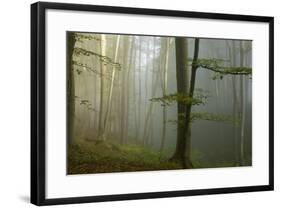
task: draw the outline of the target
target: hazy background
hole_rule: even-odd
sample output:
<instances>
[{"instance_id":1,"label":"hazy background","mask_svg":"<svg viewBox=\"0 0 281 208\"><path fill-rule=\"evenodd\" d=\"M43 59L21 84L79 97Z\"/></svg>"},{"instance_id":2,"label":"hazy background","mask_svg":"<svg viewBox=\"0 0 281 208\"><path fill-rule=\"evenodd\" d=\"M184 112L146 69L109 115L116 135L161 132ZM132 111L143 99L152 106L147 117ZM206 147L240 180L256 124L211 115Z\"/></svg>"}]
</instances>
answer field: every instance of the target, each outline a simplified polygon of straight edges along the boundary
<instances>
[{"instance_id":1,"label":"hazy background","mask_svg":"<svg viewBox=\"0 0 281 208\"><path fill-rule=\"evenodd\" d=\"M86 67L75 66L75 92L76 100L74 133L76 140L97 140L101 95L100 80L104 79L104 92L103 108L107 109L107 98L110 88L110 80L114 69L116 71L112 95L112 109L109 114L108 122L110 127L106 130L108 139L120 141L120 135L125 138L125 143L136 144L141 144L143 139L147 137L147 146L159 152L161 141L161 132L163 127L162 118L163 120L161 103L151 102L150 99L163 96L163 90L161 86L163 82L163 50L165 50L163 43L169 38L170 44L168 55L167 84L166 94L171 94L177 91L176 79L175 48L174 37L130 36L121 34L118 58L117 62L121 64L121 69L117 70L107 63L103 74L100 73L101 61L96 55L84 56L80 55L73 58L78 62L87 65ZM193 155L210 164L227 163L235 161L235 152L239 147L237 143L240 137L242 108L245 107L244 137L244 151L247 164L251 165L251 146L252 128L251 124L252 110L252 82L250 76L232 75L216 76L214 72L202 68L198 68L195 87L209 95L205 105L193 106L192 112L208 112L219 115L238 116L238 124L230 121L215 121L197 120L192 123L191 130L192 134L191 139ZM224 66L240 66L240 49L242 43L243 51L244 66L251 67L252 57L251 41L215 39L200 39L199 59L221 59ZM176 145L177 125L173 121L177 120L177 104L167 106L166 138L164 148L164 153L167 158L172 155ZM90 33L76 33L89 36L94 39L77 42L74 46L101 54L100 34ZM106 46L106 56L114 59L117 35L109 34L105 36ZM188 56L192 60L194 47L194 38L188 38ZM126 132L121 132L120 128L124 128ZM120 127L120 125L125 118L124 124ZM241 103L242 95L245 100ZM243 88L241 88L241 79L243 83ZM91 67L89 71L87 67Z\"/></svg>"}]
</instances>

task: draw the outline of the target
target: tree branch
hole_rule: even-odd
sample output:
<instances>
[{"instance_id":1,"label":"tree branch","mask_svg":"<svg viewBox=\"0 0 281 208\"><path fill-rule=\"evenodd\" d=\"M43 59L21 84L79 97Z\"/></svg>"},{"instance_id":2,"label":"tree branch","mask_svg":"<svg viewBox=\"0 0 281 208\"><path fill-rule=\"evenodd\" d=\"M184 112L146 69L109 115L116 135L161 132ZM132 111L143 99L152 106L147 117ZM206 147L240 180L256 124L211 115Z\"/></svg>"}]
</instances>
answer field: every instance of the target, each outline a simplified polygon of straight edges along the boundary
<instances>
[{"instance_id":1,"label":"tree branch","mask_svg":"<svg viewBox=\"0 0 281 208\"><path fill-rule=\"evenodd\" d=\"M217 73L224 75L230 74L231 75L248 75L252 74L252 68L248 67L229 67L221 66L222 62L226 62L226 60L216 59L200 59L196 60L192 59L189 59L190 62L192 62L192 66L197 66L198 68L200 67L214 72Z\"/></svg>"},{"instance_id":2,"label":"tree branch","mask_svg":"<svg viewBox=\"0 0 281 208\"><path fill-rule=\"evenodd\" d=\"M97 56L100 60L100 61L104 62L106 64L110 64L114 66L115 66L116 69L121 70L121 64L113 61L112 59L106 56L103 56L95 52L89 50L85 50L85 49L79 47L75 47L73 52L75 55L79 55L92 56L90 55Z\"/></svg>"},{"instance_id":3,"label":"tree branch","mask_svg":"<svg viewBox=\"0 0 281 208\"><path fill-rule=\"evenodd\" d=\"M206 65L201 64L200 66L200 64L198 65L197 66L214 72L222 74L240 75L248 75L252 74L252 69L247 67L217 67L217 68Z\"/></svg>"}]
</instances>

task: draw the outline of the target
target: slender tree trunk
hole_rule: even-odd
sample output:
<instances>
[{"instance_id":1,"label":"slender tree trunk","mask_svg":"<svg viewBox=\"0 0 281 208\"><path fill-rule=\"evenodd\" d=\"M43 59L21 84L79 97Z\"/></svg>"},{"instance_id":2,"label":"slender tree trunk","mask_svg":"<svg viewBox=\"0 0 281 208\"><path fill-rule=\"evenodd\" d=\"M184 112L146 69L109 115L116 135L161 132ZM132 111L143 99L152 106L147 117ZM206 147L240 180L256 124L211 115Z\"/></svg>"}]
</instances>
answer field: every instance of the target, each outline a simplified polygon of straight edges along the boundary
<instances>
[{"instance_id":1,"label":"slender tree trunk","mask_svg":"<svg viewBox=\"0 0 281 208\"><path fill-rule=\"evenodd\" d=\"M240 75L240 86L241 104L241 117L242 115L241 124L241 128L240 151L240 165L245 165L244 147L245 141L245 124L246 108L244 86L244 76L242 75ZM240 41L240 67L243 67L244 65L244 56L243 43L244 42Z\"/></svg>"},{"instance_id":2,"label":"slender tree trunk","mask_svg":"<svg viewBox=\"0 0 281 208\"><path fill-rule=\"evenodd\" d=\"M165 59L165 64L163 68L164 70L162 84L163 82L163 86L162 93L163 97L166 96L167 90L167 78L168 72L169 58L170 40L168 37L166 40L166 45L165 50L166 48ZM162 111L162 115L163 119L162 124L162 137L160 147L160 153L162 156L163 152L166 138L166 132L167 114L167 109L166 105L164 105Z\"/></svg>"},{"instance_id":3,"label":"slender tree trunk","mask_svg":"<svg viewBox=\"0 0 281 208\"><path fill-rule=\"evenodd\" d=\"M151 102L150 101L148 108L147 105L147 100L148 102L147 96L148 92L145 92L145 113L144 122L143 137L142 135L143 141L143 145L147 145L148 136L148 128L150 125L149 123L151 114L152 112L153 103ZM154 95L156 91L156 85L154 81L155 60L155 38L153 38L153 52L152 63L152 67L151 74L152 72L151 81L151 97L154 97ZM146 75L149 69L148 61L146 61ZM149 51L145 52L148 54L149 54ZM147 85L145 88L147 89ZM146 82L147 84L147 81Z\"/></svg>"},{"instance_id":4,"label":"slender tree trunk","mask_svg":"<svg viewBox=\"0 0 281 208\"><path fill-rule=\"evenodd\" d=\"M137 142L138 136L138 127L139 129L138 122L138 115L137 108L138 104L137 99L137 95L136 78L136 67L137 69L136 65L136 62L135 62L137 58L135 54L134 66L133 81L133 96L135 109L134 114L135 133L134 138L135 142ZM137 50L135 48L135 53L136 53Z\"/></svg>"},{"instance_id":5,"label":"slender tree trunk","mask_svg":"<svg viewBox=\"0 0 281 208\"><path fill-rule=\"evenodd\" d=\"M91 114L87 108L84 108L84 115L83 117L85 118L82 123L83 123L82 133L80 134L81 138L85 138L89 139L89 130L91 125L90 120ZM89 85L84 85L84 95L83 97L87 100L88 100L89 90ZM86 78L88 77L83 74L80 75L82 80L83 80L83 83L87 83L88 79Z\"/></svg>"},{"instance_id":6,"label":"slender tree trunk","mask_svg":"<svg viewBox=\"0 0 281 208\"><path fill-rule=\"evenodd\" d=\"M148 92L149 94L148 90L149 72L149 66L148 62L150 55L150 43L149 39L146 39L146 46L144 50L146 51L145 56L145 70L144 74L145 78L144 83L145 81L144 89L145 87L144 92L144 96L145 94L144 98L145 102L144 103L144 112L147 112L148 106L148 102L146 102L148 99ZM152 77L151 75L151 78L153 81ZM154 55L154 52L153 53Z\"/></svg>"},{"instance_id":7,"label":"slender tree trunk","mask_svg":"<svg viewBox=\"0 0 281 208\"><path fill-rule=\"evenodd\" d=\"M68 98L67 108L68 112L68 120L67 118L68 126L68 144L71 144L74 140L74 136L75 116L75 82L73 64L73 54L75 43L75 34L71 32L67 33L68 37L67 52L67 58L68 78L67 90Z\"/></svg>"},{"instance_id":8,"label":"slender tree trunk","mask_svg":"<svg viewBox=\"0 0 281 208\"><path fill-rule=\"evenodd\" d=\"M141 123L142 116L141 112L142 98L141 100L142 95L141 82L142 82L141 75L141 66L142 68L141 59L141 48L142 50L141 46L142 42L141 37L139 37L139 50L138 65L139 63L138 69L139 67L138 74L139 79L138 82L138 98L139 96L138 105L138 127L140 128L137 128L137 139L139 140L140 135Z\"/></svg>"},{"instance_id":9,"label":"slender tree trunk","mask_svg":"<svg viewBox=\"0 0 281 208\"><path fill-rule=\"evenodd\" d=\"M100 80L100 102L99 111L100 109L99 116L99 121L98 138L99 140L103 140L105 139L104 136L103 132L104 132L103 120L104 98L105 89L104 76L106 70L106 66L102 60L100 60L100 75L101 73ZM106 56L106 36L102 34L101 37L100 44L101 54L102 56Z\"/></svg>"},{"instance_id":10,"label":"slender tree trunk","mask_svg":"<svg viewBox=\"0 0 281 208\"><path fill-rule=\"evenodd\" d=\"M125 92L126 85L125 80L126 82L126 71L127 69L125 65L125 58L127 55L127 47L128 49L127 41L128 37L127 39L126 35L123 39L123 69L121 73L121 97L120 95L121 101L121 109L120 114L121 112L120 123L120 131L121 133L120 138L120 142L122 145L124 141L125 127L125 109L126 100L125 102L126 97L124 96L126 96L124 90Z\"/></svg>"},{"instance_id":11,"label":"slender tree trunk","mask_svg":"<svg viewBox=\"0 0 281 208\"><path fill-rule=\"evenodd\" d=\"M117 84L118 82L116 89L116 105L114 106L115 108L115 114L117 119L116 120L116 128L117 130L116 135L118 135L118 140L121 141L121 122L120 122L122 118L121 110L122 98L122 86L121 81L122 83L122 78L124 67L123 65L121 71L118 71L117 78ZM121 57L121 52L120 55ZM121 58L120 61L121 63ZM123 41L123 38L122 39ZM121 51L121 48L120 49Z\"/></svg>"},{"instance_id":12,"label":"slender tree trunk","mask_svg":"<svg viewBox=\"0 0 281 208\"><path fill-rule=\"evenodd\" d=\"M126 116L125 133L125 139L124 143L128 143L128 136L129 132L128 132L130 121L129 123L130 113L130 94L131 90L130 81L130 76L132 69L133 62L135 59L135 57L136 51L134 47L135 42L134 38L131 42L128 56L127 63L128 69L127 67L126 84L127 82L126 91Z\"/></svg>"},{"instance_id":13,"label":"slender tree trunk","mask_svg":"<svg viewBox=\"0 0 281 208\"><path fill-rule=\"evenodd\" d=\"M236 76L234 75L233 74L232 79L233 105L233 120L234 122L233 131L234 142L235 162L238 167L240 162L239 141L239 136L237 130L239 121L238 114L238 102L237 93L236 80ZM231 59L231 63L230 61L231 66L236 67L236 53L235 46L235 42L233 39L232 43L232 47L230 49Z\"/></svg>"},{"instance_id":14,"label":"slender tree trunk","mask_svg":"<svg viewBox=\"0 0 281 208\"><path fill-rule=\"evenodd\" d=\"M98 116L96 109L97 109L97 99L98 101L97 97L98 85L97 81L98 82L97 76L95 73L93 80L94 78L93 83L94 87L93 92L93 99L92 99L94 111L93 112L93 119L92 132L96 132L97 128L96 126L98 122L97 118ZM95 58L93 55L92 60L92 64L93 68L97 68L97 61L96 63ZM91 134L94 135L93 138L96 138L97 135L93 133Z\"/></svg>"},{"instance_id":15,"label":"slender tree trunk","mask_svg":"<svg viewBox=\"0 0 281 208\"><path fill-rule=\"evenodd\" d=\"M147 145L148 143L148 136L149 138L148 128L152 126L151 117L151 115L153 111L153 102L150 102L148 108L148 109L146 112L146 114L144 122L143 142L144 145ZM156 68L155 63L156 56L155 43L155 39L154 37L153 56L153 65L152 74L153 72L151 83L151 97L155 97L156 95L157 88L160 77L160 76L155 75L156 72L154 72L155 68ZM160 70L161 69L157 70L160 71ZM148 124L151 123L151 125Z\"/></svg>"},{"instance_id":16,"label":"slender tree trunk","mask_svg":"<svg viewBox=\"0 0 281 208\"><path fill-rule=\"evenodd\" d=\"M124 39L124 47L123 66L122 81L121 104L121 141L120 141L123 145L127 140L127 129L128 131L126 124L127 126L127 109L128 111L126 104L127 106L127 100L129 96L126 94L128 85L128 79L127 81L129 71L128 62L129 58L127 57L131 56L131 47L132 45L129 38L126 36Z\"/></svg>"},{"instance_id":17,"label":"slender tree trunk","mask_svg":"<svg viewBox=\"0 0 281 208\"><path fill-rule=\"evenodd\" d=\"M185 168L192 168L193 166L191 160L191 113L192 103L188 103L187 106L185 117L185 129L187 129L185 137L186 137L186 147L184 160L185 164L184 163ZM198 67L197 67L196 63L198 59L199 51L199 40L197 37L195 40L194 55L192 65L191 73L191 77L189 91L189 97L192 98L194 93L196 77L196 72Z\"/></svg>"},{"instance_id":18,"label":"slender tree trunk","mask_svg":"<svg viewBox=\"0 0 281 208\"><path fill-rule=\"evenodd\" d=\"M129 122L130 98L129 93L130 95L130 80L131 62L133 58L132 55L133 46L133 42L132 38L130 38L128 39L129 43L126 60L125 65L126 63L126 69L125 85L126 83L124 91L126 100L125 107L125 121L124 138L123 143L127 143L128 141L128 130Z\"/></svg>"},{"instance_id":19,"label":"slender tree trunk","mask_svg":"<svg viewBox=\"0 0 281 208\"><path fill-rule=\"evenodd\" d=\"M110 86L108 96L107 107L105 113L103 134L104 134L107 128L108 121L112 106L112 99L113 87L115 78L116 70L117 70L115 66L113 66L112 70ZM118 54L120 39L120 35L118 35L116 40L115 53L114 58L114 62L116 63L118 58ZM103 136L104 138L104 135Z\"/></svg>"}]
</instances>

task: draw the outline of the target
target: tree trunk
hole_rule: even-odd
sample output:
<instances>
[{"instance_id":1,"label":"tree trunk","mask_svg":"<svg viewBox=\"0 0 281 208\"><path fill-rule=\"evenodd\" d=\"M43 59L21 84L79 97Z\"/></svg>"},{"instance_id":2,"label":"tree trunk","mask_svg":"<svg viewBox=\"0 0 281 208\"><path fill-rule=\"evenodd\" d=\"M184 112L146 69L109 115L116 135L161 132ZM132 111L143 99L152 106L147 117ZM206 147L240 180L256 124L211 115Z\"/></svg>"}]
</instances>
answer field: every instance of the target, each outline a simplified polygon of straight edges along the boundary
<instances>
[{"instance_id":1,"label":"tree trunk","mask_svg":"<svg viewBox=\"0 0 281 208\"><path fill-rule=\"evenodd\" d=\"M242 75L240 75L240 86L241 104L241 117L242 115L241 124L241 128L240 151L240 165L245 165L244 149L245 137L245 125L246 107L245 97L244 86L244 76ZM240 67L243 67L244 65L244 56L243 43L244 42L240 41Z\"/></svg>"},{"instance_id":2,"label":"tree trunk","mask_svg":"<svg viewBox=\"0 0 281 208\"><path fill-rule=\"evenodd\" d=\"M74 135L75 115L75 81L74 77L73 60L73 54L75 43L75 34L71 32L67 33L68 37L67 41L67 65L68 77L67 88L68 100L67 104L68 116L67 122L68 126L68 141L67 139L68 144L71 144L74 140Z\"/></svg>"},{"instance_id":3,"label":"tree trunk","mask_svg":"<svg viewBox=\"0 0 281 208\"><path fill-rule=\"evenodd\" d=\"M188 103L187 106L185 117L185 129L187 129L185 137L186 137L186 148L184 157L186 159L184 160L185 164L184 163L185 168L192 168L193 166L191 160L191 113L192 103ZM189 91L189 97L192 98L193 98L194 91L195 87L196 75L197 68L196 63L198 59L199 51L199 40L197 37L195 40L194 55L192 65L191 73L191 77Z\"/></svg>"},{"instance_id":4,"label":"tree trunk","mask_svg":"<svg viewBox=\"0 0 281 208\"><path fill-rule=\"evenodd\" d=\"M153 102L150 102L147 110L146 111L145 117L144 120L143 140L143 145L147 145L148 143L148 139L149 135L148 132L148 128L151 127L150 122L150 120L152 112L153 106ZM155 64L156 55L155 46L155 38L153 38L153 52L152 63L152 67L151 74L152 72L151 81L151 97L155 97L156 92L157 88L158 77L156 78L156 82L154 79L155 79L155 75L154 71L156 67ZM146 71L148 71L148 61L146 64ZM147 96L145 96L145 103L148 101ZM149 53L149 52L150 51L146 52ZM148 94L147 92L146 94Z\"/></svg>"},{"instance_id":5,"label":"tree trunk","mask_svg":"<svg viewBox=\"0 0 281 208\"><path fill-rule=\"evenodd\" d=\"M177 92L180 94L188 95L188 48L187 44L188 44L187 38L180 37L176 37L175 40L176 63L176 70L177 88ZM182 121L183 121L183 117L186 113L186 106L185 104L178 101L177 106L178 123L177 126L177 137L176 150L174 154L171 159L172 160L178 161L182 163L183 169L185 166L185 161L186 139L186 131L188 131Z\"/></svg>"},{"instance_id":6,"label":"tree trunk","mask_svg":"<svg viewBox=\"0 0 281 208\"><path fill-rule=\"evenodd\" d=\"M239 166L240 161L239 142L239 136L237 131L239 119L237 113L238 115L238 101L237 94L236 79L235 75L232 76L232 80L233 104L233 118L234 124L233 128L234 146L235 160L236 166ZM231 57L231 61L230 62L231 66L236 67L236 53L235 46L235 42L233 39L232 44L232 46L230 50Z\"/></svg>"},{"instance_id":7,"label":"tree trunk","mask_svg":"<svg viewBox=\"0 0 281 208\"><path fill-rule=\"evenodd\" d=\"M128 60L130 59L127 57L131 55L131 43L129 37L125 36L124 39L124 45L123 64L122 81L121 104L121 136L120 140L121 144L124 144L127 139L127 115L127 106L126 108L128 96L126 93L126 89L128 86L128 76L127 74L129 73Z\"/></svg>"},{"instance_id":8,"label":"tree trunk","mask_svg":"<svg viewBox=\"0 0 281 208\"><path fill-rule=\"evenodd\" d=\"M115 66L113 66L112 69L111 79L109 93L108 95L107 108L105 112L104 125L103 134L104 134L107 128L108 118L110 114L112 106L112 99L113 87L115 78L116 70L117 70ZM115 53L114 58L114 62L116 63L118 58L118 54L120 39L120 35L118 35L116 40ZM103 136L104 138L104 135Z\"/></svg>"},{"instance_id":9,"label":"tree trunk","mask_svg":"<svg viewBox=\"0 0 281 208\"><path fill-rule=\"evenodd\" d=\"M163 68L164 69L162 83L163 83L163 87L162 92L163 97L166 96L167 90L167 76L168 72L169 58L170 40L168 37L166 40L166 45L165 50L166 48L165 59L165 64ZM160 153L162 156L164 148L165 144L166 136L166 132L167 114L167 109L166 105L164 105L162 111L162 115L163 119L162 124L162 137L160 147Z\"/></svg>"},{"instance_id":10,"label":"tree trunk","mask_svg":"<svg viewBox=\"0 0 281 208\"><path fill-rule=\"evenodd\" d=\"M104 61L100 60L100 94L99 117L99 121L98 138L99 140L103 140L105 139L104 136L103 116L104 100L104 86L105 88L104 80L104 76L106 69L106 65L102 62ZM100 46L101 54L102 56L106 56L106 36L103 34L101 34Z\"/></svg>"},{"instance_id":11,"label":"tree trunk","mask_svg":"<svg viewBox=\"0 0 281 208\"><path fill-rule=\"evenodd\" d=\"M138 69L139 67L138 74L139 78L138 83L138 97L139 95L138 104L138 123L137 134L136 136L139 141L140 142L141 142L139 136L140 138L141 121L142 116L141 111L141 104L142 100L141 98L142 94L141 83L142 82L141 75L141 66L142 68L141 59L141 50L142 50L141 46L142 42L141 37L139 37L139 49L138 66L139 64Z\"/></svg>"},{"instance_id":12,"label":"tree trunk","mask_svg":"<svg viewBox=\"0 0 281 208\"><path fill-rule=\"evenodd\" d=\"M138 136L138 127L139 129L138 122L138 116L137 105L138 107L137 97L136 76L137 73L136 68L137 68L136 65L137 56L136 53L137 49L135 47L135 56L134 65L133 82L133 98L134 102L133 102L135 107L134 114L134 121L135 127L134 125L135 130L134 141L137 142Z\"/></svg>"},{"instance_id":13,"label":"tree trunk","mask_svg":"<svg viewBox=\"0 0 281 208\"><path fill-rule=\"evenodd\" d=\"M156 96L157 88L158 84L160 80L160 76L157 74L156 73L160 71L160 65L161 67L160 63L158 67L157 67L155 63L156 63L156 58L155 41L155 37L153 43L153 56L152 60L153 60L152 64L153 68L152 70L151 89L151 96L152 98ZM144 125L143 140L143 144L146 145L148 144L149 130L149 128L152 128L153 123L152 118L154 102L150 102L148 108L147 112L146 110L146 115L144 121ZM156 71L155 72L155 68L158 68L158 70Z\"/></svg>"}]
</instances>

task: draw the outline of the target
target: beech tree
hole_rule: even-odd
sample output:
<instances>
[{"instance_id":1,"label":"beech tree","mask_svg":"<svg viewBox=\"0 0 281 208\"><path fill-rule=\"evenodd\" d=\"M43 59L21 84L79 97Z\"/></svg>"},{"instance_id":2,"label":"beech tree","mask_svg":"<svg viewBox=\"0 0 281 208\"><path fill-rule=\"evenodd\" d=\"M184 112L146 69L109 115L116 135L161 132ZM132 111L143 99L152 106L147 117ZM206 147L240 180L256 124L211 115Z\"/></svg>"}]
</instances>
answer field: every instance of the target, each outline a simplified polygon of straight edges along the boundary
<instances>
[{"instance_id":1,"label":"beech tree","mask_svg":"<svg viewBox=\"0 0 281 208\"><path fill-rule=\"evenodd\" d=\"M152 101L161 102L163 106L176 102L178 111L177 128L177 143L175 152L170 160L181 162L183 168L193 168L191 157L191 121L198 119L205 120L224 121L229 120L228 116L223 116L207 113L197 113L192 115L191 110L193 105L200 105L205 104L207 96L203 95L198 95L194 97L194 93L196 80L196 73L198 68L206 69L216 73L222 79L226 75L238 75L242 76L251 74L251 68L240 65L239 67L233 66L228 67L221 65L221 60L211 59L198 59L199 51L199 38L195 38L193 59L191 60L191 76L189 79L188 50L187 51L188 43L186 38L176 37L175 40L177 83L177 93L151 99ZM232 113L235 116L233 120L235 124L237 122L236 115L236 110ZM243 155L243 146L241 142L241 146L240 150L241 154L239 156ZM234 103L236 99L235 85L234 88ZM235 138L236 144L237 147L238 142ZM240 162L240 159L235 160ZM236 103L235 110L237 105Z\"/></svg>"},{"instance_id":2,"label":"beech tree","mask_svg":"<svg viewBox=\"0 0 281 208\"><path fill-rule=\"evenodd\" d=\"M251 42L246 40L225 40L201 38L143 36L137 35L106 34L75 32L67 32L67 129L69 153L69 160L76 164L79 171L98 172L105 169L99 167L99 162L112 171L121 171L178 169L182 168L186 169L206 167L222 167L245 166L251 164Z\"/></svg>"},{"instance_id":3,"label":"beech tree","mask_svg":"<svg viewBox=\"0 0 281 208\"><path fill-rule=\"evenodd\" d=\"M68 121L68 144L72 143L73 139L74 141L74 136L75 108L75 82L74 77L73 58L73 54L75 43L75 33L72 33L71 32L67 33L68 37L67 38L68 42L67 47L67 63L68 73L67 92L67 96L68 100L67 104L68 116L67 123Z\"/></svg>"}]
</instances>

